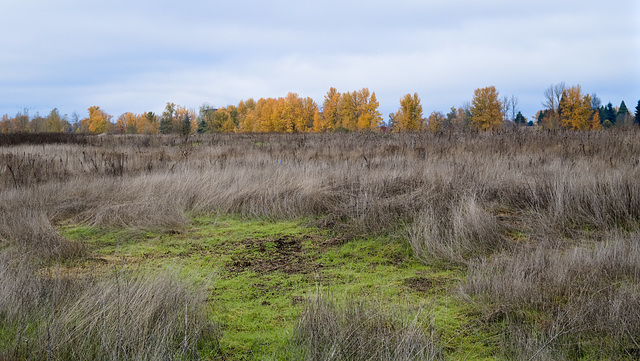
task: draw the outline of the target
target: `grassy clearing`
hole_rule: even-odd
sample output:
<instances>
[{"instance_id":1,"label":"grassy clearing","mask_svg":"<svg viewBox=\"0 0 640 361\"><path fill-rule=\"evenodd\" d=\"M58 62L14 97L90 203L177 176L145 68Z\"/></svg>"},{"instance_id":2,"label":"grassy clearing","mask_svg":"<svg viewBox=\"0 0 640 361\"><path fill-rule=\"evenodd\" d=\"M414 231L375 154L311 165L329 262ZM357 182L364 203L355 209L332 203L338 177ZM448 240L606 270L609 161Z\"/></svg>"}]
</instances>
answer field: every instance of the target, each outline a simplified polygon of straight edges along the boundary
<instances>
[{"instance_id":1,"label":"grassy clearing","mask_svg":"<svg viewBox=\"0 0 640 361\"><path fill-rule=\"evenodd\" d=\"M190 282L206 289L215 321L222 326L221 350L224 359L259 359L275 357L279 359L292 357L291 343L296 323L304 307L319 296L328 295L336 302L358 299L378 302L378 307L393 313L404 310L412 317L418 317L420 327L431 329L450 357L471 355L474 360L495 354L497 345L484 342L489 336L473 322L470 308L452 295L451 291L465 274L461 268L445 270L432 268L416 261L406 243L397 239L365 238L348 241L316 228L308 226L302 221L267 221L228 216L209 217L199 216L183 229L162 232L134 231L127 229L101 229L87 226L65 225L60 231L67 239L87 243L94 257L77 267L111 268L115 263L124 268L171 268Z\"/></svg>"}]
</instances>

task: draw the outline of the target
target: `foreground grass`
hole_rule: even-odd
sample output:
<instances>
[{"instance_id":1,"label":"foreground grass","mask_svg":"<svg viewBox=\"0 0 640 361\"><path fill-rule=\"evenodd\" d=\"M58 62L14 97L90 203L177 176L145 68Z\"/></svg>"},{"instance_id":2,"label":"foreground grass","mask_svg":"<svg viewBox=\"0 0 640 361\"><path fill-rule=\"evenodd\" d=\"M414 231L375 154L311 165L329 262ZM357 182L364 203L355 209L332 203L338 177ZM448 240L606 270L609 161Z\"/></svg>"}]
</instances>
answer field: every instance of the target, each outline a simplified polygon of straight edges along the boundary
<instances>
[{"instance_id":1,"label":"foreground grass","mask_svg":"<svg viewBox=\"0 0 640 361\"><path fill-rule=\"evenodd\" d=\"M79 272L119 267L128 269L167 268L173 269L190 282L207 289L214 319L222 326L221 359L245 360L270 358L283 359L290 357L292 333L303 306L318 295L327 296L339 303L355 299L369 300L393 312L402 310L412 317L416 317L425 328L432 328L450 358L488 359L497 352L498 343L474 320L472 308L452 295L452 290L464 276L464 270L457 268L432 268L416 261L406 243L393 239L367 238L347 241L296 221L268 221L227 216L214 217L195 217L189 225L179 230L156 232L127 229L104 229L74 225L63 225L61 232L66 238L88 244L94 258L75 265Z\"/></svg>"}]
</instances>

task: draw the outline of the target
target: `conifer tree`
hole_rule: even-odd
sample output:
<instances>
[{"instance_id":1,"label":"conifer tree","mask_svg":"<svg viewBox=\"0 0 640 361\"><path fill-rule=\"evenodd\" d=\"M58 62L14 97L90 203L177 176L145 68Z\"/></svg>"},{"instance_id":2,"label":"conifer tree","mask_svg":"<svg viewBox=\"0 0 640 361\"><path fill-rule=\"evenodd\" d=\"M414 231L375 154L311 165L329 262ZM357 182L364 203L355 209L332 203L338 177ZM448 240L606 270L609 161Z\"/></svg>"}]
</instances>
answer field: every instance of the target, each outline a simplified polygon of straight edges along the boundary
<instances>
[{"instance_id":1,"label":"conifer tree","mask_svg":"<svg viewBox=\"0 0 640 361\"><path fill-rule=\"evenodd\" d=\"M606 106L604 112L605 116L603 122L607 121L611 124L613 125L615 123L616 119L616 115L615 111L611 102L609 102Z\"/></svg>"}]
</instances>

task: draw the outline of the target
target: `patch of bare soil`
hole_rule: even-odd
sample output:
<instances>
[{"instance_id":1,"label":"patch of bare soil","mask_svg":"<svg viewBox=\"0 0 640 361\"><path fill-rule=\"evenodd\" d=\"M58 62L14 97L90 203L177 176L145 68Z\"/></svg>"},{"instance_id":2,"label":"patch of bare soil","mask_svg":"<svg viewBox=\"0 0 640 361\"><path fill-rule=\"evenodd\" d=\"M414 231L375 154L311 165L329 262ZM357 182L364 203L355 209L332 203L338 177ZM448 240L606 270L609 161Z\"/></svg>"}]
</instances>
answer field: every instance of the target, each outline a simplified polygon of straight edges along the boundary
<instances>
[{"instance_id":1,"label":"patch of bare soil","mask_svg":"<svg viewBox=\"0 0 640 361\"><path fill-rule=\"evenodd\" d=\"M238 250L236 254L231 257L231 262L226 266L230 271L236 273L247 271L253 271L259 273L269 273L279 271L288 274L300 273L304 274L320 269L321 265L317 263L311 254L304 249L303 242L311 236L302 236L282 235L275 238L245 239L238 246L243 248Z\"/></svg>"},{"instance_id":2,"label":"patch of bare soil","mask_svg":"<svg viewBox=\"0 0 640 361\"><path fill-rule=\"evenodd\" d=\"M417 292L422 293L427 293L435 291L445 290L448 284L447 280L439 278L426 277L422 276L416 276L404 280L405 285Z\"/></svg>"}]
</instances>

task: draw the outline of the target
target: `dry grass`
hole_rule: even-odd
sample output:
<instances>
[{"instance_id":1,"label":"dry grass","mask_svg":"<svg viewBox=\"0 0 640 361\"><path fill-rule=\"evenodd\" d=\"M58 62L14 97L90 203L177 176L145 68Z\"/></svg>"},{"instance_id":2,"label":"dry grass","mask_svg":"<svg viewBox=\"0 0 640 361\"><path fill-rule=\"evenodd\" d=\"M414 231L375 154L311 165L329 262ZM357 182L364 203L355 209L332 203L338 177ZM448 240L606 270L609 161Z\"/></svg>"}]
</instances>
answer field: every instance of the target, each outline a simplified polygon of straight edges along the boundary
<instances>
[{"instance_id":1,"label":"dry grass","mask_svg":"<svg viewBox=\"0 0 640 361\"><path fill-rule=\"evenodd\" d=\"M411 322L402 322L397 310L391 312L378 305L350 301L341 307L319 295L307 304L297 324L294 335L292 356L297 360L443 360L443 354L432 335L425 335L423 328L415 319Z\"/></svg>"},{"instance_id":2,"label":"dry grass","mask_svg":"<svg viewBox=\"0 0 640 361\"><path fill-rule=\"evenodd\" d=\"M62 268L33 268L25 257L2 255L0 261L0 314L5 340L11 335L13 340L0 355L9 359L120 360L196 359L202 351L200 343L208 344L211 352L215 352L219 331L205 313L203 295L187 288L169 273L154 275L131 275L120 272L98 279L66 274Z\"/></svg>"},{"instance_id":3,"label":"dry grass","mask_svg":"<svg viewBox=\"0 0 640 361\"><path fill-rule=\"evenodd\" d=\"M539 347L552 339L558 338L559 344L579 348L583 340L590 340L590 347L596 348L600 357L627 353L637 356L640 351L640 277L640 234L607 233L602 242L589 246L583 245L560 249L543 245L524 247L516 252L474 262L469 269L469 274L463 288L465 293L476 297L486 308L488 319L492 322L507 318L520 327L537 323L544 342L539 342ZM522 350L526 339L520 337L510 341L512 349Z\"/></svg>"},{"instance_id":4,"label":"dry grass","mask_svg":"<svg viewBox=\"0 0 640 361\"><path fill-rule=\"evenodd\" d=\"M524 355L569 357L577 337L593 341L606 335L610 356L626 352L640 339L640 332L634 322L639 281L633 266L634 245L640 222L640 132L541 132L517 130L503 133L419 134L305 134L209 135L192 137L188 143L173 137L120 136L87 138L80 144L27 144L0 147L0 243L46 258L72 257L83 253L82 247L67 243L54 232L57 222L68 221L103 226L171 229L184 225L190 213L229 213L272 219L309 217L315 223L352 236L383 233L406 237L416 256L424 262L456 262L470 267L465 293L478 301L488 314L505 315L511 328L504 338ZM601 326L589 330L577 315Z\"/></svg>"}]
</instances>

